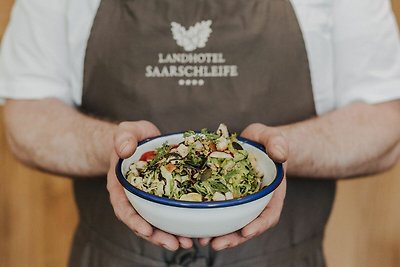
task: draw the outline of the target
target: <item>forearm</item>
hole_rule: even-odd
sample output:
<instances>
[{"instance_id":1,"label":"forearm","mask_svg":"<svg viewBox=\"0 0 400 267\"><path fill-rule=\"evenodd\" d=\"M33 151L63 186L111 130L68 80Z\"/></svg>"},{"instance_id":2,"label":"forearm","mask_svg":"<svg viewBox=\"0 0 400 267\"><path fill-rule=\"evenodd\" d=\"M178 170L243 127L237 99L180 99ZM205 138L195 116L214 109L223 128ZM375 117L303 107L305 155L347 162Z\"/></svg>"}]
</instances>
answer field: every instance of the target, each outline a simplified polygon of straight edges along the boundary
<instances>
[{"instance_id":1,"label":"forearm","mask_svg":"<svg viewBox=\"0 0 400 267\"><path fill-rule=\"evenodd\" d=\"M339 178L373 174L390 168L398 161L400 154L400 101L393 101L375 105L370 105L362 103L356 103L320 117L290 125L280 127L289 144L288 174L293 176L331 178Z\"/></svg>"},{"instance_id":2,"label":"forearm","mask_svg":"<svg viewBox=\"0 0 400 267\"><path fill-rule=\"evenodd\" d=\"M5 124L7 131L7 138L11 148L16 157L28 165L54 173L69 176L93 176L105 174L109 167L109 156L113 146L113 132L116 125L87 116L82 114L73 108L56 99L46 99L42 100L24 100L7 101L4 111L5 120Z\"/></svg>"}]
</instances>

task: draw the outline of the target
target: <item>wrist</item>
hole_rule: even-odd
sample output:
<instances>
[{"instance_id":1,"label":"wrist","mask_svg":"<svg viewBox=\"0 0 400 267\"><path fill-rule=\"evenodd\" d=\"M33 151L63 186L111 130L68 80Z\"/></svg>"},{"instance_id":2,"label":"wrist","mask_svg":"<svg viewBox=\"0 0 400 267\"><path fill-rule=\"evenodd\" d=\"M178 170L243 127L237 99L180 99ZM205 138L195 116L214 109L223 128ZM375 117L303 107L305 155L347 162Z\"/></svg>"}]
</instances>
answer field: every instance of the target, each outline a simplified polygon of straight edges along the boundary
<instances>
[{"instance_id":1,"label":"wrist","mask_svg":"<svg viewBox=\"0 0 400 267\"><path fill-rule=\"evenodd\" d=\"M98 163L99 168L99 172L102 174L107 173L110 165L110 156L114 149L114 143L113 138L118 126L114 123L103 121L98 121L96 129L93 136L93 146L95 147L95 151L94 155L95 159Z\"/></svg>"}]
</instances>

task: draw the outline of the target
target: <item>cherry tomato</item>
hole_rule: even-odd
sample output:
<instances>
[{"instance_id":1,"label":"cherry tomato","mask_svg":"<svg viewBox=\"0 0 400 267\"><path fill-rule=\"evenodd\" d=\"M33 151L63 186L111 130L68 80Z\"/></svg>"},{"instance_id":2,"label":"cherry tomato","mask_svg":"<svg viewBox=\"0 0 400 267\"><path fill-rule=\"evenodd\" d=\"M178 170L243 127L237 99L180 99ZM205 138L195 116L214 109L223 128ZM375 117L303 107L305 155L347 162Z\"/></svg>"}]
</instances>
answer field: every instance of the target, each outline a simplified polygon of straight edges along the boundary
<instances>
[{"instance_id":1,"label":"cherry tomato","mask_svg":"<svg viewBox=\"0 0 400 267\"><path fill-rule=\"evenodd\" d=\"M148 151L144 153L143 153L140 158L140 161L148 161L152 160L155 156L155 154L156 156L155 151Z\"/></svg>"}]
</instances>

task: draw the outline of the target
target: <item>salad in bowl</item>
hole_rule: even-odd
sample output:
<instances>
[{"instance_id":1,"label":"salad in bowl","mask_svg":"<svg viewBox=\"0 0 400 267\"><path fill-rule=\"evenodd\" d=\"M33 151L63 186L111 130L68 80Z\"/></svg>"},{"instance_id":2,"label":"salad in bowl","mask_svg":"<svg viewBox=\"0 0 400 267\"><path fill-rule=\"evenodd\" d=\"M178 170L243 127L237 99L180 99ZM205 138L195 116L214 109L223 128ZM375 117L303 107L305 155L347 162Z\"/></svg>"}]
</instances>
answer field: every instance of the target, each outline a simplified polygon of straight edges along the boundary
<instances>
[{"instance_id":1,"label":"salad in bowl","mask_svg":"<svg viewBox=\"0 0 400 267\"><path fill-rule=\"evenodd\" d=\"M141 141L132 157L124 159L119 159L115 169L117 178L123 187L126 195L135 210L147 221L154 226L169 233L181 236L196 238L201 237L213 237L230 233L242 228L257 217L269 202L275 190L284 179L282 164L271 161L262 145L228 132L227 126L221 124L215 132L204 130L198 132L190 131L159 136Z\"/></svg>"}]
</instances>

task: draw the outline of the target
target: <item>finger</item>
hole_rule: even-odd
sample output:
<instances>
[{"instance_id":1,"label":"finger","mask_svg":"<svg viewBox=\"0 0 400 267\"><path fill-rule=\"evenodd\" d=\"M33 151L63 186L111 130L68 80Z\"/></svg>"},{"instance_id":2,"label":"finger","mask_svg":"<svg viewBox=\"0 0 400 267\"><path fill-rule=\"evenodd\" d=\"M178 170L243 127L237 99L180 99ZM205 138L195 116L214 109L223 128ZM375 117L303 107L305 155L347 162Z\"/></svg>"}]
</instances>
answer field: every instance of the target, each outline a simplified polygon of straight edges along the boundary
<instances>
[{"instance_id":1,"label":"finger","mask_svg":"<svg viewBox=\"0 0 400 267\"><path fill-rule=\"evenodd\" d=\"M213 239L209 237L207 238L199 238L199 243L201 246L205 246L209 244L209 242Z\"/></svg>"},{"instance_id":2,"label":"finger","mask_svg":"<svg viewBox=\"0 0 400 267\"><path fill-rule=\"evenodd\" d=\"M260 234L274 226L278 223L282 209L286 192L286 179L283 179L282 183L279 186L274 192L273 196L267 206L259 216L253 221L242 229L241 232L242 236L247 238L251 238L256 236Z\"/></svg>"},{"instance_id":3,"label":"finger","mask_svg":"<svg viewBox=\"0 0 400 267\"><path fill-rule=\"evenodd\" d=\"M138 141L136 137L130 132L120 129L118 129L115 135L114 139L115 150L119 157L124 158L126 158L132 155L136 149Z\"/></svg>"},{"instance_id":4,"label":"finger","mask_svg":"<svg viewBox=\"0 0 400 267\"><path fill-rule=\"evenodd\" d=\"M148 138L156 136L160 134L160 132L156 126L150 122L146 121L137 121L135 122L124 122L120 123L114 136L114 140L115 150L120 158L124 158L128 157L133 154L136 148L138 142Z\"/></svg>"},{"instance_id":5,"label":"finger","mask_svg":"<svg viewBox=\"0 0 400 267\"><path fill-rule=\"evenodd\" d=\"M231 247L234 247L246 241L247 239L244 237L238 232L235 232L222 236L214 238L211 242L211 245L213 249L218 251L221 250Z\"/></svg>"},{"instance_id":6,"label":"finger","mask_svg":"<svg viewBox=\"0 0 400 267\"><path fill-rule=\"evenodd\" d=\"M176 251L180 246L180 244L178 238L173 235L167 233L163 231L158 229L154 229L153 234L147 240L157 245L162 246L168 250L172 251Z\"/></svg>"},{"instance_id":7,"label":"finger","mask_svg":"<svg viewBox=\"0 0 400 267\"><path fill-rule=\"evenodd\" d=\"M188 249L192 247L193 246L193 242L192 239L185 237L178 237L178 240L180 244L180 248L181 247L185 249Z\"/></svg>"},{"instance_id":8,"label":"finger","mask_svg":"<svg viewBox=\"0 0 400 267\"><path fill-rule=\"evenodd\" d=\"M113 168L110 168L107 177L107 188L110 194L110 201L114 210L116 216L123 222L133 231L137 233L142 236L147 237L151 236L153 232L153 227L147 222L134 210L126 196L122 186L118 181L114 173ZM115 153L113 153L111 161L115 163L117 157Z\"/></svg>"},{"instance_id":9,"label":"finger","mask_svg":"<svg viewBox=\"0 0 400 267\"><path fill-rule=\"evenodd\" d=\"M289 148L287 142L284 137L278 129L273 127L269 127L259 123L255 123L248 126L241 134L241 136L262 144L265 146L269 156L275 161L282 163L286 161L289 153Z\"/></svg>"}]
</instances>

